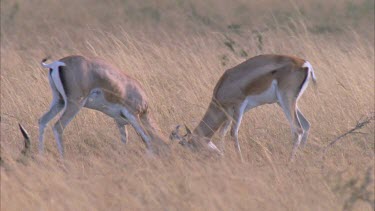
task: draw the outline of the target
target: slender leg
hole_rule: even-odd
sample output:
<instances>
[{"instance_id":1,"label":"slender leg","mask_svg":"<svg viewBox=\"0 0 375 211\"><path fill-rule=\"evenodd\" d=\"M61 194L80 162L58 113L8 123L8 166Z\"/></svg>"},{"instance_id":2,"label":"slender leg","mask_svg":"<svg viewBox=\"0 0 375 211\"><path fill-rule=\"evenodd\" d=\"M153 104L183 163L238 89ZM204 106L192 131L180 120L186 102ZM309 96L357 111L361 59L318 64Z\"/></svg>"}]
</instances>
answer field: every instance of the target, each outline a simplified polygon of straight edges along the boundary
<instances>
[{"instance_id":1,"label":"slender leg","mask_svg":"<svg viewBox=\"0 0 375 211\"><path fill-rule=\"evenodd\" d=\"M299 119L303 129L303 134L301 140L302 147L303 145L304 147L307 141L309 131L310 127L310 123L309 122L303 115L299 109L297 107L297 111L298 119Z\"/></svg>"},{"instance_id":2,"label":"slender leg","mask_svg":"<svg viewBox=\"0 0 375 211\"><path fill-rule=\"evenodd\" d=\"M239 155L241 159L242 162L243 160L243 159L242 155L238 138L238 133L239 129L242 119L247 103L247 100L245 100L240 106L240 107L235 108L233 114L233 122L231 130L231 135L235 142L235 146Z\"/></svg>"},{"instance_id":3,"label":"slender leg","mask_svg":"<svg viewBox=\"0 0 375 211\"><path fill-rule=\"evenodd\" d=\"M121 137L121 141L125 144L127 143L127 129L126 124L123 124L118 121L116 121L117 126L120 132Z\"/></svg>"},{"instance_id":4,"label":"slender leg","mask_svg":"<svg viewBox=\"0 0 375 211\"><path fill-rule=\"evenodd\" d=\"M42 154L44 150L44 134L45 128L50 121L62 110L64 106L64 103L65 102L56 100L52 102L52 103L49 111L47 112L38 120L39 124L39 153Z\"/></svg>"},{"instance_id":5,"label":"slender leg","mask_svg":"<svg viewBox=\"0 0 375 211\"><path fill-rule=\"evenodd\" d=\"M61 156L62 158L64 155L64 151L62 139L62 135L65 128L80 110L84 104L85 103L78 103L68 102L66 106L66 108L64 112L61 116L59 120L56 122L53 128L54 133L58 149Z\"/></svg>"},{"instance_id":6,"label":"slender leg","mask_svg":"<svg viewBox=\"0 0 375 211\"><path fill-rule=\"evenodd\" d=\"M294 143L293 148L290 159L292 161L294 158L300 144L303 132L303 129L297 115L296 97L292 96L288 96L287 94L283 93L278 93L278 96L279 104L282 108L289 122L291 127L292 133L294 136Z\"/></svg>"},{"instance_id":7,"label":"slender leg","mask_svg":"<svg viewBox=\"0 0 375 211\"><path fill-rule=\"evenodd\" d=\"M225 146L224 140L225 142L225 136L232 122L232 121L228 119L228 120L225 121L221 127L219 132L221 140L221 144L220 142L221 147L221 151L224 152Z\"/></svg>"},{"instance_id":8,"label":"slender leg","mask_svg":"<svg viewBox=\"0 0 375 211\"><path fill-rule=\"evenodd\" d=\"M125 108L124 107L121 111L121 112L124 116L126 118L136 131L141 137L145 144L148 150L152 152L151 143L150 137L149 137L139 123L139 118L132 114Z\"/></svg>"}]
</instances>

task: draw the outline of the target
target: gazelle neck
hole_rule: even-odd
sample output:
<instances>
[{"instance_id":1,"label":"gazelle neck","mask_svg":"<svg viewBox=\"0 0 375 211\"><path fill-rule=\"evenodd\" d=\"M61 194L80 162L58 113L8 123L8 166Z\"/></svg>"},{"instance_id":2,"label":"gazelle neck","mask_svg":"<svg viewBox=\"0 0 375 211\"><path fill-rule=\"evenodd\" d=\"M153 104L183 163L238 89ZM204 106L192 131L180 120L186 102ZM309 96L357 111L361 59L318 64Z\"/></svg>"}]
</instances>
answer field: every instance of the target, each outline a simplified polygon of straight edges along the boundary
<instances>
[{"instance_id":1,"label":"gazelle neck","mask_svg":"<svg viewBox=\"0 0 375 211\"><path fill-rule=\"evenodd\" d=\"M213 101L212 100L204 116L196 128L194 129L193 134L194 134L200 137L204 137L208 139L206 140L209 141L217 130L219 129L222 124L227 118L227 117L223 109L219 107L219 105Z\"/></svg>"}]
</instances>

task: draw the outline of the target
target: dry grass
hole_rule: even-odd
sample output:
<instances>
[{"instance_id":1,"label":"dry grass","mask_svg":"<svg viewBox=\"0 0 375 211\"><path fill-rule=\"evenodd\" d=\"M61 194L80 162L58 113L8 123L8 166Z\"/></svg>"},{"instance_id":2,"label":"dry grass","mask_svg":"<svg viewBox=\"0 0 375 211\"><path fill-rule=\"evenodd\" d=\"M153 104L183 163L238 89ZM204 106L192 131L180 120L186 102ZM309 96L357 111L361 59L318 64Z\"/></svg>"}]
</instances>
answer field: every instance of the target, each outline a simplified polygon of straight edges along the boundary
<instances>
[{"instance_id":1,"label":"dry grass","mask_svg":"<svg viewBox=\"0 0 375 211\"><path fill-rule=\"evenodd\" d=\"M372 1L306 1L282 3L275 0L253 2L216 0L204 1L115 1L108 3L94 0L70 1L68 5L55 1L20 1L1 1L1 210L303 210L336 210L345 209L368 210L374 209L374 123L367 124L357 133L345 137L324 152L324 147L337 137L351 129L364 115L374 111L374 7ZM118 132L112 120L102 114L88 110L82 111L64 132L66 161L58 161L57 151L50 127L46 133L46 152L44 157L37 156L37 119L47 110L51 98L46 71L40 67L39 62L47 54L56 59L69 54L97 55L112 62L142 83L149 96L152 111L166 136L177 123L185 123L192 127L196 125L208 105L213 87L224 70L250 57L262 53L278 53L295 55L309 60L314 66L318 79L318 87L314 90L310 85L298 105L313 125L307 146L299 151L297 160L291 165L286 162L292 146L289 126L281 110L275 105L262 106L247 113L241 126L240 137L245 163L240 163L231 142L227 140L225 157L219 158L189 152L174 143L170 143L173 152L169 156L155 159L146 156L144 147L134 131L130 129L130 141L126 146L120 143ZM17 127L18 122L23 123L32 135L33 159L26 159L21 157L22 139Z\"/></svg>"}]
</instances>

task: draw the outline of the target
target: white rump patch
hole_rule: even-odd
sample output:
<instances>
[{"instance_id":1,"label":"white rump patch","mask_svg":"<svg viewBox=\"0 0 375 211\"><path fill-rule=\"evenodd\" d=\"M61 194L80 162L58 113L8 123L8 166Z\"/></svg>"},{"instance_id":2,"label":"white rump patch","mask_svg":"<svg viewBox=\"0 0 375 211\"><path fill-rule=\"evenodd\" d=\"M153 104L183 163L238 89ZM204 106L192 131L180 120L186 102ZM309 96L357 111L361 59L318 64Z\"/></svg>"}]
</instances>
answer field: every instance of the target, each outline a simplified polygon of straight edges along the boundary
<instances>
[{"instance_id":1,"label":"white rump patch","mask_svg":"<svg viewBox=\"0 0 375 211\"><path fill-rule=\"evenodd\" d=\"M309 74L311 74L311 75L314 81L315 80L316 82L316 77L314 73L314 70L311 64L307 61L305 61L305 63L301 66L304 67L308 68Z\"/></svg>"},{"instance_id":2,"label":"white rump patch","mask_svg":"<svg viewBox=\"0 0 375 211\"><path fill-rule=\"evenodd\" d=\"M305 62L302 66L302 67L306 67L310 70L313 70L313 68L311 64L307 61L305 61Z\"/></svg>"},{"instance_id":3,"label":"white rump patch","mask_svg":"<svg viewBox=\"0 0 375 211\"><path fill-rule=\"evenodd\" d=\"M64 104L63 113L65 112L67 104L67 97L60 78L59 69L60 66L65 66L67 65L63 62L59 61L54 61L53 63L47 64L43 62L42 61L42 65L43 67L52 69L51 76L53 82L56 88L63 98L64 100Z\"/></svg>"},{"instance_id":4,"label":"white rump patch","mask_svg":"<svg viewBox=\"0 0 375 211\"><path fill-rule=\"evenodd\" d=\"M311 76L315 82L316 80L316 76L315 78L314 70L311 64L307 61L305 61L305 63L301 66L307 68L308 68L307 78L305 79L304 84L303 84L297 98L297 101L302 94L303 94L306 89L308 85L308 83L310 79L310 74Z\"/></svg>"},{"instance_id":5,"label":"white rump patch","mask_svg":"<svg viewBox=\"0 0 375 211\"><path fill-rule=\"evenodd\" d=\"M42 62L42 66L46 68L50 68L54 70L59 68L59 66L65 66L67 65L63 62L59 61L55 61L49 64L45 64L47 63Z\"/></svg>"}]
</instances>

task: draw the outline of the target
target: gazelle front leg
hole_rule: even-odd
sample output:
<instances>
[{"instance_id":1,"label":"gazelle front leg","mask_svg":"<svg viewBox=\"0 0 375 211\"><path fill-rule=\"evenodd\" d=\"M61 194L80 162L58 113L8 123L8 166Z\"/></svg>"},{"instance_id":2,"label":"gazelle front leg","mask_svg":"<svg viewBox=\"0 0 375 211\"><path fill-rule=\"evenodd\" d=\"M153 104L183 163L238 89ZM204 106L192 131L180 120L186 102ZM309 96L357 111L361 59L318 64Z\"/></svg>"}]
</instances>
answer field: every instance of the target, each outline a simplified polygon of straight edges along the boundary
<instances>
[{"instance_id":1,"label":"gazelle front leg","mask_svg":"<svg viewBox=\"0 0 375 211\"><path fill-rule=\"evenodd\" d=\"M247 100L246 100L238 107L234 108L233 117L233 122L231 130L231 135L234 140L235 144L235 146L242 162L243 162L243 158L242 155L238 138L238 135L239 129L245 109L247 105Z\"/></svg>"},{"instance_id":2,"label":"gazelle front leg","mask_svg":"<svg viewBox=\"0 0 375 211\"><path fill-rule=\"evenodd\" d=\"M127 129L126 124L124 124L118 121L116 121L116 124L119 130L121 136L121 140L125 145L127 142Z\"/></svg>"},{"instance_id":3,"label":"gazelle front leg","mask_svg":"<svg viewBox=\"0 0 375 211\"><path fill-rule=\"evenodd\" d=\"M129 112L126 108L124 108L121 110L121 114L126 118L136 131L141 137L145 144L147 148L150 152L152 152L151 141L150 137L146 134L144 130L139 123L139 118L133 114Z\"/></svg>"},{"instance_id":4,"label":"gazelle front leg","mask_svg":"<svg viewBox=\"0 0 375 211\"><path fill-rule=\"evenodd\" d=\"M219 132L220 136L220 145L221 149L220 149L224 154L225 146L225 136L232 122L229 118L228 120L225 121L221 127Z\"/></svg>"}]
</instances>

